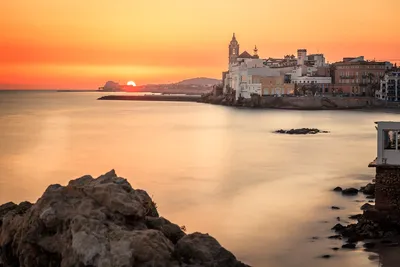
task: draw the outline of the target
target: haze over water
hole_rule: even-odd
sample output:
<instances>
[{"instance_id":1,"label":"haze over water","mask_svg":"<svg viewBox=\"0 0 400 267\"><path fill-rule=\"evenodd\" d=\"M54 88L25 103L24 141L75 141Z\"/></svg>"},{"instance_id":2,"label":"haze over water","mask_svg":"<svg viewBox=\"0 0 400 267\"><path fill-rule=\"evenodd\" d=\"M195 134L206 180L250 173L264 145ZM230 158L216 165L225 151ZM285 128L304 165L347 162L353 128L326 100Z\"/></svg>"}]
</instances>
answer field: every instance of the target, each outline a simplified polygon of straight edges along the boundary
<instances>
[{"instance_id":1,"label":"haze over water","mask_svg":"<svg viewBox=\"0 0 400 267\"><path fill-rule=\"evenodd\" d=\"M112 169L120 176L127 178L134 188L144 188L157 203L160 214L175 223L186 226L188 232L200 231L210 234L241 260L254 266L282 267L337 266L378 266L378 255L362 251L334 252L329 248L342 245L341 241L327 239L338 215L346 221L348 216L359 212L360 203L354 201L365 199L361 196L345 198L330 191L337 185L361 187L373 179L375 170L366 167L376 157L376 132L373 121L384 120L398 120L399 115L381 112L250 110L194 103L112 101L95 101L103 93L0 92L0 203L29 200L35 202L49 184L66 184L69 180L88 174L96 177ZM300 127L315 127L332 133L309 136L291 136L272 134L273 130ZM398 266L387 261L386 256L379 259L385 267ZM317 258L325 253L335 256L328 260ZM339 206L343 210L331 211L331 205Z\"/></svg>"}]
</instances>

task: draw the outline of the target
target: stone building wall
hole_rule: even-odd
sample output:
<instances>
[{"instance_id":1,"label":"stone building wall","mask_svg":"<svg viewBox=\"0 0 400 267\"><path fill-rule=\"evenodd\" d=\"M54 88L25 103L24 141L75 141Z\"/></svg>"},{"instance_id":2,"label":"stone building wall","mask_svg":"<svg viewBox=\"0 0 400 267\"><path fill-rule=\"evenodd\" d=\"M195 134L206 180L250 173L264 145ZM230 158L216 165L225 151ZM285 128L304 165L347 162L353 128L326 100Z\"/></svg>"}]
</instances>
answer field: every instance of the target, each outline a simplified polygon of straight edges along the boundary
<instances>
[{"instance_id":1,"label":"stone building wall","mask_svg":"<svg viewBox=\"0 0 400 267\"><path fill-rule=\"evenodd\" d=\"M376 190L375 188L376 203L375 208L379 211L386 211L390 213L400 213L400 167L382 166L376 166Z\"/></svg>"}]
</instances>

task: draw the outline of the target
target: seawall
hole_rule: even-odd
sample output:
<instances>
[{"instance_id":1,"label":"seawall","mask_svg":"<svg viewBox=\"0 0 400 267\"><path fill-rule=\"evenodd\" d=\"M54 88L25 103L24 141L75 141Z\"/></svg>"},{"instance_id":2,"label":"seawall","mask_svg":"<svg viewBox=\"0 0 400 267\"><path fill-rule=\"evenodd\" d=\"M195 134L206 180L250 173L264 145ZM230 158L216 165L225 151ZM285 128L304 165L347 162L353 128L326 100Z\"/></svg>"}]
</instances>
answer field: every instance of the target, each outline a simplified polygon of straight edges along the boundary
<instances>
[{"instance_id":1,"label":"seawall","mask_svg":"<svg viewBox=\"0 0 400 267\"><path fill-rule=\"evenodd\" d=\"M259 108L287 109L300 110L331 110L354 109L372 109L387 108L385 102L369 97L271 97L267 96L263 97L255 96L250 99L242 99L238 101L233 100L233 96L216 96L208 95L202 97L201 102L206 103L225 105L240 107Z\"/></svg>"},{"instance_id":2,"label":"seawall","mask_svg":"<svg viewBox=\"0 0 400 267\"><path fill-rule=\"evenodd\" d=\"M199 101L201 97L200 96L192 95L146 95L142 96L136 95L106 95L108 96L103 96L97 99L100 100L115 100L136 101L166 101L185 102L197 102Z\"/></svg>"}]
</instances>

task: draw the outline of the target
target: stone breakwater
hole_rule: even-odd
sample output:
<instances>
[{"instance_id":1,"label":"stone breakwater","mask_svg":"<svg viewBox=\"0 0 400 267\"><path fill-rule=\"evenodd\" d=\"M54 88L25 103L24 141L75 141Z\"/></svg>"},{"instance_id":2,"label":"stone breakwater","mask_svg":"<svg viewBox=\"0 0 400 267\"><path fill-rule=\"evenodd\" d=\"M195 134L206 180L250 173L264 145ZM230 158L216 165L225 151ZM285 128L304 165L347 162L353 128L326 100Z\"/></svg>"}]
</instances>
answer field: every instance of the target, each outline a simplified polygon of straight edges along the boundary
<instances>
[{"instance_id":1,"label":"stone breakwater","mask_svg":"<svg viewBox=\"0 0 400 267\"><path fill-rule=\"evenodd\" d=\"M95 178L87 175L69 182L68 186L50 185L39 200L34 204L27 202L23 202L18 205L10 202L0 206L0 267L59 267L93 266L110 267L123 267L134 266L141 267L156 266L176 267L180 266L193 267L249 267L237 260L233 254L224 248L211 235L198 233L187 234L177 225L158 215L156 205L145 191L133 188L126 179L117 176L114 170Z\"/></svg>"},{"instance_id":2,"label":"stone breakwater","mask_svg":"<svg viewBox=\"0 0 400 267\"><path fill-rule=\"evenodd\" d=\"M334 110L357 109L373 109L386 108L386 104L379 100L368 97L290 97L254 96L250 99L245 99L235 100L234 95L215 96L211 94L207 94L202 96L199 102L206 103L238 107L255 108L293 109L294 110Z\"/></svg>"}]
</instances>

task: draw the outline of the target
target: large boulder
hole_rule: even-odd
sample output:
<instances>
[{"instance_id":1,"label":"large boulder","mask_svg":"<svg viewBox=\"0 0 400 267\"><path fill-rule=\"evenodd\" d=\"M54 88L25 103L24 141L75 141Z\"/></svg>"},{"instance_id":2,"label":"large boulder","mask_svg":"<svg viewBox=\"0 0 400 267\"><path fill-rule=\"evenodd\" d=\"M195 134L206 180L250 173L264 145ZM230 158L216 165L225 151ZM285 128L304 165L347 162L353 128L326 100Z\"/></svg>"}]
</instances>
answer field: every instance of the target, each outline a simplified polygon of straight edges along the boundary
<instances>
[{"instance_id":1,"label":"large boulder","mask_svg":"<svg viewBox=\"0 0 400 267\"><path fill-rule=\"evenodd\" d=\"M7 267L19 266L24 267L65 267L82 266L121 267L136 266L140 267L155 266L185 266L188 257L197 262L204 262L208 266L247 266L237 261L234 256L219 245L217 241L208 235L194 234L196 241L190 242L192 235L186 235L179 226L159 216L155 203L145 191L137 189L133 189L126 179L117 176L113 170L95 179L88 175L69 182L68 186L54 185L49 186L35 205L25 201L21 204L7 203L0 207L0 267ZM204 251L205 258L197 252Z\"/></svg>"},{"instance_id":2,"label":"large boulder","mask_svg":"<svg viewBox=\"0 0 400 267\"><path fill-rule=\"evenodd\" d=\"M175 256L182 262L188 264L192 264L188 266L220 267L231 266L238 267L246 267L246 265L237 261L233 254L225 249L219 244L217 240L207 234L196 233L191 234L187 235L180 239L176 245Z\"/></svg>"}]
</instances>

